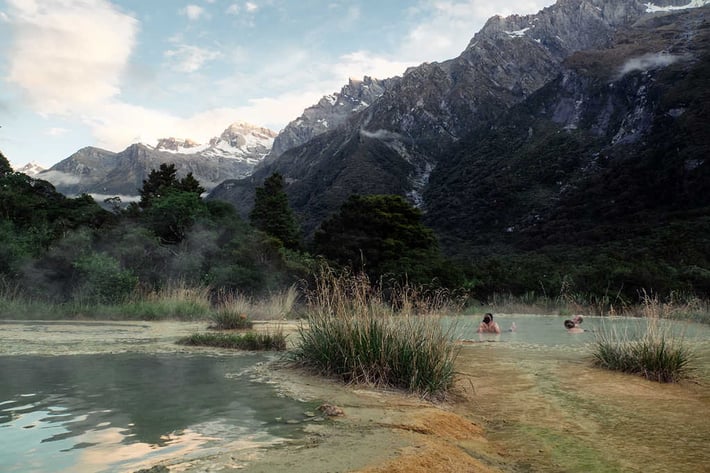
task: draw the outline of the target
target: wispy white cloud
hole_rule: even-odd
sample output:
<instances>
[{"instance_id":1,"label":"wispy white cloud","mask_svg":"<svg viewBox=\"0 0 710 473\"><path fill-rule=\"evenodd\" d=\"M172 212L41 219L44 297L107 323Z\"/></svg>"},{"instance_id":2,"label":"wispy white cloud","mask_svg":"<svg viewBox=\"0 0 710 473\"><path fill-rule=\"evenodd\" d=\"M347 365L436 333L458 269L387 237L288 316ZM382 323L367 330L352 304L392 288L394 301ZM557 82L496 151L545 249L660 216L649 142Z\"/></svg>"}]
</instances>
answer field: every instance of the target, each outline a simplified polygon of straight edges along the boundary
<instances>
[{"instance_id":1,"label":"wispy white cloud","mask_svg":"<svg viewBox=\"0 0 710 473\"><path fill-rule=\"evenodd\" d=\"M121 103L110 104L103 112L87 119L99 147L114 151L120 151L130 143L141 142L154 145L158 139L168 137L189 138L203 144L218 134L231 123L245 120L246 116L249 122L278 129L282 125L301 114L305 107L315 102L323 95L322 90L315 89L288 93L276 96L252 99L246 105L239 107L224 107L214 108L185 117L178 116L138 106Z\"/></svg>"},{"instance_id":2,"label":"wispy white cloud","mask_svg":"<svg viewBox=\"0 0 710 473\"><path fill-rule=\"evenodd\" d=\"M206 12L204 8L198 5L190 4L180 10L180 13L185 16L192 21L196 21L200 19L205 16L206 16Z\"/></svg>"},{"instance_id":3,"label":"wispy white cloud","mask_svg":"<svg viewBox=\"0 0 710 473\"><path fill-rule=\"evenodd\" d=\"M65 128L55 127L53 127L46 130L46 135L50 136L55 137L61 136L69 132L69 130Z\"/></svg>"},{"instance_id":4,"label":"wispy white cloud","mask_svg":"<svg viewBox=\"0 0 710 473\"><path fill-rule=\"evenodd\" d=\"M621 68L619 72L619 76L623 76L630 72L637 71L645 71L664 68L674 63L687 58L683 56L664 53L650 53L644 55L632 58L626 61Z\"/></svg>"},{"instance_id":5,"label":"wispy white cloud","mask_svg":"<svg viewBox=\"0 0 710 473\"><path fill-rule=\"evenodd\" d=\"M415 65L415 62L406 62L389 59L367 51L356 51L340 57L338 62L332 66L332 70L335 76L344 82L351 77L360 78L367 75L373 77L383 79L403 74L407 67Z\"/></svg>"},{"instance_id":6,"label":"wispy white cloud","mask_svg":"<svg viewBox=\"0 0 710 473\"><path fill-rule=\"evenodd\" d=\"M206 63L219 58L223 55L218 51L211 50L191 45L184 45L178 45L175 49L167 50L163 55L170 60L173 68L179 72L191 73L197 71L203 67Z\"/></svg>"},{"instance_id":7,"label":"wispy white cloud","mask_svg":"<svg viewBox=\"0 0 710 473\"><path fill-rule=\"evenodd\" d=\"M259 7L256 3L248 1L248 2L245 3L244 7L246 11L251 12L255 12Z\"/></svg>"},{"instance_id":8,"label":"wispy white cloud","mask_svg":"<svg viewBox=\"0 0 710 473\"><path fill-rule=\"evenodd\" d=\"M120 94L120 79L135 43L138 25L135 19L117 10L110 2L103 0L44 0L40 2L21 0L8 0L8 20L12 28L11 46L8 50L8 73L6 80L20 88L36 111L47 114L61 114L74 113Z\"/></svg>"}]
</instances>

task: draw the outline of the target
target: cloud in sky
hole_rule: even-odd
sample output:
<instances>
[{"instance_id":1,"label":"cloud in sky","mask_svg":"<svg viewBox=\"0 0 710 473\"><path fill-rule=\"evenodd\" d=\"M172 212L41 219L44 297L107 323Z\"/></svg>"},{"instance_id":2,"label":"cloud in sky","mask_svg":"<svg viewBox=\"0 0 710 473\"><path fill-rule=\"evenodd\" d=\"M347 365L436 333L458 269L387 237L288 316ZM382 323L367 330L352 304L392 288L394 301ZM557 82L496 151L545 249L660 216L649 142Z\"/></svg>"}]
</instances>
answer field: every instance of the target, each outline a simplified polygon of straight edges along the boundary
<instances>
[{"instance_id":1,"label":"cloud in sky","mask_svg":"<svg viewBox=\"0 0 710 473\"><path fill-rule=\"evenodd\" d=\"M164 56L169 59L172 67L176 70L180 72L190 73L195 72L202 68L207 62L215 60L222 56L220 52L196 46L181 44L175 48L165 51Z\"/></svg>"},{"instance_id":2,"label":"cloud in sky","mask_svg":"<svg viewBox=\"0 0 710 473\"><path fill-rule=\"evenodd\" d=\"M64 0L43 0L39 2L24 0L8 0L12 17L12 38L9 50L7 82L18 86L37 112L47 114L62 114L73 113L79 108L90 107L118 95L120 91L121 76L134 45L138 24L135 19L118 11L111 3L103 0L68 1Z\"/></svg>"},{"instance_id":3,"label":"cloud in sky","mask_svg":"<svg viewBox=\"0 0 710 473\"><path fill-rule=\"evenodd\" d=\"M204 8L197 5L190 4L192 5L188 5L180 10L181 14L185 16L192 21L196 21L205 16L206 12Z\"/></svg>"},{"instance_id":4,"label":"cloud in sky","mask_svg":"<svg viewBox=\"0 0 710 473\"><path fill-rule=\"evenodd\" d=\"M53 128L49 128L46 132L47 135L52 136L60 136L66 134L69 130L65 128L57 127L51 127Z\"/></svg>"}]
</instances>

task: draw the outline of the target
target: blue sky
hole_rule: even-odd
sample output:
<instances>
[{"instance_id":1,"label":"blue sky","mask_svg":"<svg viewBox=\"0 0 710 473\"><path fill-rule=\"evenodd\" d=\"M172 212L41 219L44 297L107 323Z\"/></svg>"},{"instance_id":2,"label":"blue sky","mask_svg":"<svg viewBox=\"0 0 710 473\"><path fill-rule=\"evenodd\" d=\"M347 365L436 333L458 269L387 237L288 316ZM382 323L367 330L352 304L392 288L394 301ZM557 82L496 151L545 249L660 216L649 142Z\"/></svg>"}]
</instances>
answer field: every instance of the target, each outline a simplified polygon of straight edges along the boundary
<instances>
[{"instance_id":1,"label":"blue sky","mask_svg":"<svg viewBox=\"0 0 710 473\"><path fill-rule=\"evenodd\" d=\"M47 168L87 145L118 151L135 142L154 144L158 138L171 136L204 142L238 120L279 130L322 96L340 90L350 77L368 76L383 78L402 74L407 67L456 57L490 16L535 13L554 0L475 1L471 0L350 0L0 0L0 150L16 165L34 161Z\"/></svg>"}]
</instances>

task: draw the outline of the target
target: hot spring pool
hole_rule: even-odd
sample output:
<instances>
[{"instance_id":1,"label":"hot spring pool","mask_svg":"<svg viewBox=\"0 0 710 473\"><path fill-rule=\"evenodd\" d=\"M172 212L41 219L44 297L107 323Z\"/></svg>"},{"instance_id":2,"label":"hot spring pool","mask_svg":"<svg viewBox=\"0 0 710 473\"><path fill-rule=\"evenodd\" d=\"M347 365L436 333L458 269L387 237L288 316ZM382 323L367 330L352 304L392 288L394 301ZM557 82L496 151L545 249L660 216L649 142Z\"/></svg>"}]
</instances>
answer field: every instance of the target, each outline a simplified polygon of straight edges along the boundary
<instances>
[{"instance_id":1,"label":"hot spring pool","mask_svg":"<svg viewBox=\"0 0 710 473\"><path fill-rule=\"evenodd\" d=\"M630 336L643 333L646 329L648 323L647 319L620 317L585 317L580 327L586 332L573 334L566 331L563 324L564 320L572 317L536 315L494 315L494 319L502 330L502 334L480 334L476 333L482 317L472 316L444 317L444 325L452 329L452 336L456 339L472 342L497 342L516 347L540 348L544 347L549 348L555 347L573 350L584 349L594 342L597 333L610 331ZM691 344L705 345L710 344L710 326L691 322L667 321L661 320L659 325ZM515 331L509 331L514 323Z\"/></svg>"},{"instance_id":2,"label":"hot spring pool","mask_svg":"<svg viewBox=\"0 0 710 473\"><path fill-rule=\"evenodd\" d=\"M133 471L169 457L187 456L198 450L203 454L211 448L229 447L234 450L270 445L302 435L305 413L315 407L281 395L273 385L255 381L250 375L250 367L269 359L264 354L240 354L236 356L213 356L190 354L148 354L124 353L59 356L0 356L0 471L5 473Z\"/></svg>"}]
</instances>

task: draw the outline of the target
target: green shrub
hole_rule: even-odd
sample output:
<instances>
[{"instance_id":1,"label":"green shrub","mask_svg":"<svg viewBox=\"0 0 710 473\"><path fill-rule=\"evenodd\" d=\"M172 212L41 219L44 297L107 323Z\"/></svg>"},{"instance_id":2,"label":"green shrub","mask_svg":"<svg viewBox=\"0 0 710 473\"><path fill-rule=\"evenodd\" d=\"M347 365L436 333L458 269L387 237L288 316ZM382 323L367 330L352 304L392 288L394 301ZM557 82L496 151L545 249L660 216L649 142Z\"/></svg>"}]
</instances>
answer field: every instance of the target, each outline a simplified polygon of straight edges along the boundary
<instances>
[{"instance_id":1,"label":"green shrub","mask_svg":"<svg viewBox=\"0 0 710 473\"><path fill-rule=\"evenodd\" d=\"M117 260L108 255L101 253L93 253L81 257L72 264L78 272L81 281L77 290L80 299L100 303L116 303L125 300L134 290L138 283L138 278L129 271L121 268Z\"/></svg>"},{"instance_id":2,"label":"green shrub","mask_svg":"<svg viewBox=\"0 0 710 473\"><path fill-rule=\"evenodd\" d=\"M286 337L281 330L274 333L263 333L249 332L242 334L209 333L195 334L182 338L177 341L178 344L193 346L204 346L255 351L282 351L286 349Z\"/></svg>"}]
</instances>

